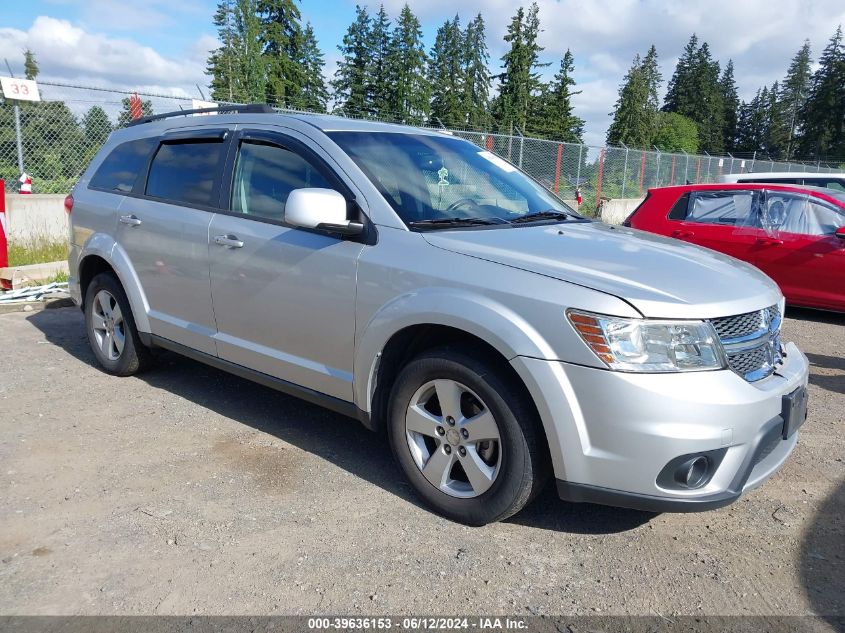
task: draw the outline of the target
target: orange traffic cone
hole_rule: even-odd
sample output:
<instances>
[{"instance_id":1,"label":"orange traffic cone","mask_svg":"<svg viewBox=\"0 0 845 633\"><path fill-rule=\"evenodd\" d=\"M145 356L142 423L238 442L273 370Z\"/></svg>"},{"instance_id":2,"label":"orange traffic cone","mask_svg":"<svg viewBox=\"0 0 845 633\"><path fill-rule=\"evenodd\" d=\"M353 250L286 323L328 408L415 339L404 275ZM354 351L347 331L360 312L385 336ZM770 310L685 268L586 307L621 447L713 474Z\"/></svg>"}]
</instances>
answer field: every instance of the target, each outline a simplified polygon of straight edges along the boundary
<instances>
[{"instance_id":1,"label":"orange traffic cone","mask_svg":"<svg viewBox=\"0 0 845 633\"><path fill-rule=\"evenodd\" d=\"M19 179L20 184L21 182L19 194L32 194L32 182L31 178L28 174L24 173Z\"/></svg>"}]
</instances>

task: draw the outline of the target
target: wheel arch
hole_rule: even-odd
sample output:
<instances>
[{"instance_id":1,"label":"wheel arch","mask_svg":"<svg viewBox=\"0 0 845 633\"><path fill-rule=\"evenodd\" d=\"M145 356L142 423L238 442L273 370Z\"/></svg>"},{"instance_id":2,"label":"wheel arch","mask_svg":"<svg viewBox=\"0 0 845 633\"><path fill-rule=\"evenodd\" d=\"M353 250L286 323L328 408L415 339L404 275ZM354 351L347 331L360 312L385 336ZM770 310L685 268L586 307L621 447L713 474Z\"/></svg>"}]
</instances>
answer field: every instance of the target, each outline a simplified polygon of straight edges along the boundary
<instances>
[{"instance_id":1,"label":"wheel arch","mask_svg":"<svg viewBox=\"0 0 845 633\"><path fill-rule=\"evenodd\" d=\"M78 264L78 276L83 309L87 289L92 279L99 273L108 272L115 274L126 294L130 304L136 326L139 332L146 333L151 332L148 317L148 304L137 275L125 251L109 237L102 235L96 235L90 238L83 249L83 253Z\"/></svg>"}]
</instances>

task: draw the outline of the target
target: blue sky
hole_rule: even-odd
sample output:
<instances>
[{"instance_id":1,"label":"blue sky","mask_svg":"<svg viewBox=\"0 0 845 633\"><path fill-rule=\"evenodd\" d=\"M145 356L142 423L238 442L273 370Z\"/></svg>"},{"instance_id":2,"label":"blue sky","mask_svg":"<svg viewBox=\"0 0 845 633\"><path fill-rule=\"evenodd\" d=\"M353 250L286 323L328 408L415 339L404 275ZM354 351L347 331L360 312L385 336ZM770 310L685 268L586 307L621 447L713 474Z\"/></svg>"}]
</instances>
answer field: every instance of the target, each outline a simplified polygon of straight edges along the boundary
<instances>
[{"instance_id":1,"label":"blue sky","mask_svg":"<svg viewBox=\"0 0 845 633\"><path fill-rule=\"evenodd\" d=\"M594 145L603 141L619 84L635 53L643 53L653 42L658 48L664 80L668 80L680 52L693 31L709 44L717 60L734 59L741 96L749 99L757 88L781 78L792 56L805 39L810 39L816 57L839 23L845 23L845 3L838 0L539 0L544 61L552 63L547 72L552 74L566 48L573 49L579 93L575 98L576 112L587 121L585 140ZM212 18L217 2L211 0L33 0L13 4L8 0L0 22L0 56L8 58L15 72L22 72L22 48L33 48L39 60L42 80L198 97L197 84L206 91L205 60L216 42ZM427 42L430 46L437 26L459 12L464 22L481 10L486 20L493 67L504 50L502 34L518 3L513 0L429 0L411 5L422 22ZM355 0L303 0L300 5L304 21L311 21L327 61L326 75L333 74L338 56L337 46L355 13ZM405 0L383 0L390 15L396 17ZM376 12L379 2L360 2Z\"/></svg>"}]
</instances>

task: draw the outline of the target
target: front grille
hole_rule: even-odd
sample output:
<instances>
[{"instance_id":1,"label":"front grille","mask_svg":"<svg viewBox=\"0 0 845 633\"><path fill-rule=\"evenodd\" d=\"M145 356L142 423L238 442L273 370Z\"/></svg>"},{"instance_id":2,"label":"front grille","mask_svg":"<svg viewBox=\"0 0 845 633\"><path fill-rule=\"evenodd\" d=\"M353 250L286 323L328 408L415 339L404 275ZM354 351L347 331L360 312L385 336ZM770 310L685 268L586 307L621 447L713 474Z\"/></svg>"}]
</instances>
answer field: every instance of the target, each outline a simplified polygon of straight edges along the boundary
<instances>
[{"instance_id":1,"label":"front grille","mask_svg":"<svg viewBox=\"0 0 845 633\"><path fill-rule=\"evenodd\" d=\"M782 352L780 338L781 315L777 305L765 309L733 316L714 319L711 322L725 349L729 365L732 370L750 382L762 379L772 374L782 359Z\"/></svg>"}]
</instances>

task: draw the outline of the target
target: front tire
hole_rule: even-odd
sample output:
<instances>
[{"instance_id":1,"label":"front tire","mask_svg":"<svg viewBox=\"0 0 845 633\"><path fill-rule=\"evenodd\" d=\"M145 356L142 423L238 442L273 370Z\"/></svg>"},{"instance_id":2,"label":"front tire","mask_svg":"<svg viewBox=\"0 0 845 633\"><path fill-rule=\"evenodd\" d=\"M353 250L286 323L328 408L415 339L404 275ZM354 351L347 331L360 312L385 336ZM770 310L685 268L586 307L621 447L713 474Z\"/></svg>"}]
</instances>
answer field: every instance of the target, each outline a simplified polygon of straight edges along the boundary
<instances>
[{"instance_id":1,"label":"front tire","mask_svg":"<svg viewBox=\"0 0 845 633\"><path fill-rule=\"evenodd\" d=\"M394 457L421 498L437 512L457 522L477 526L504 519L520 511L542 487L546 479L546 454L536 414L525 392L495 359L480 360L471 350L443 348L422 353L403 368L393 387L389 409L388 434Z\"/></svg>"},{"instance_id":2,"label":"front tire","mask_svg":"<svg viewBox=\"0 0 845 633\"><path fill-rule=\"evenodd\" d=\"M118 376L128 376L133 375L147 368L152 362L151 351L140 341L128 299L120 283L112 273L100 273L90 283L85 294L85 317L86 331L91 348L98 362L106 372Z\"/></svg>"}]
</instances>

